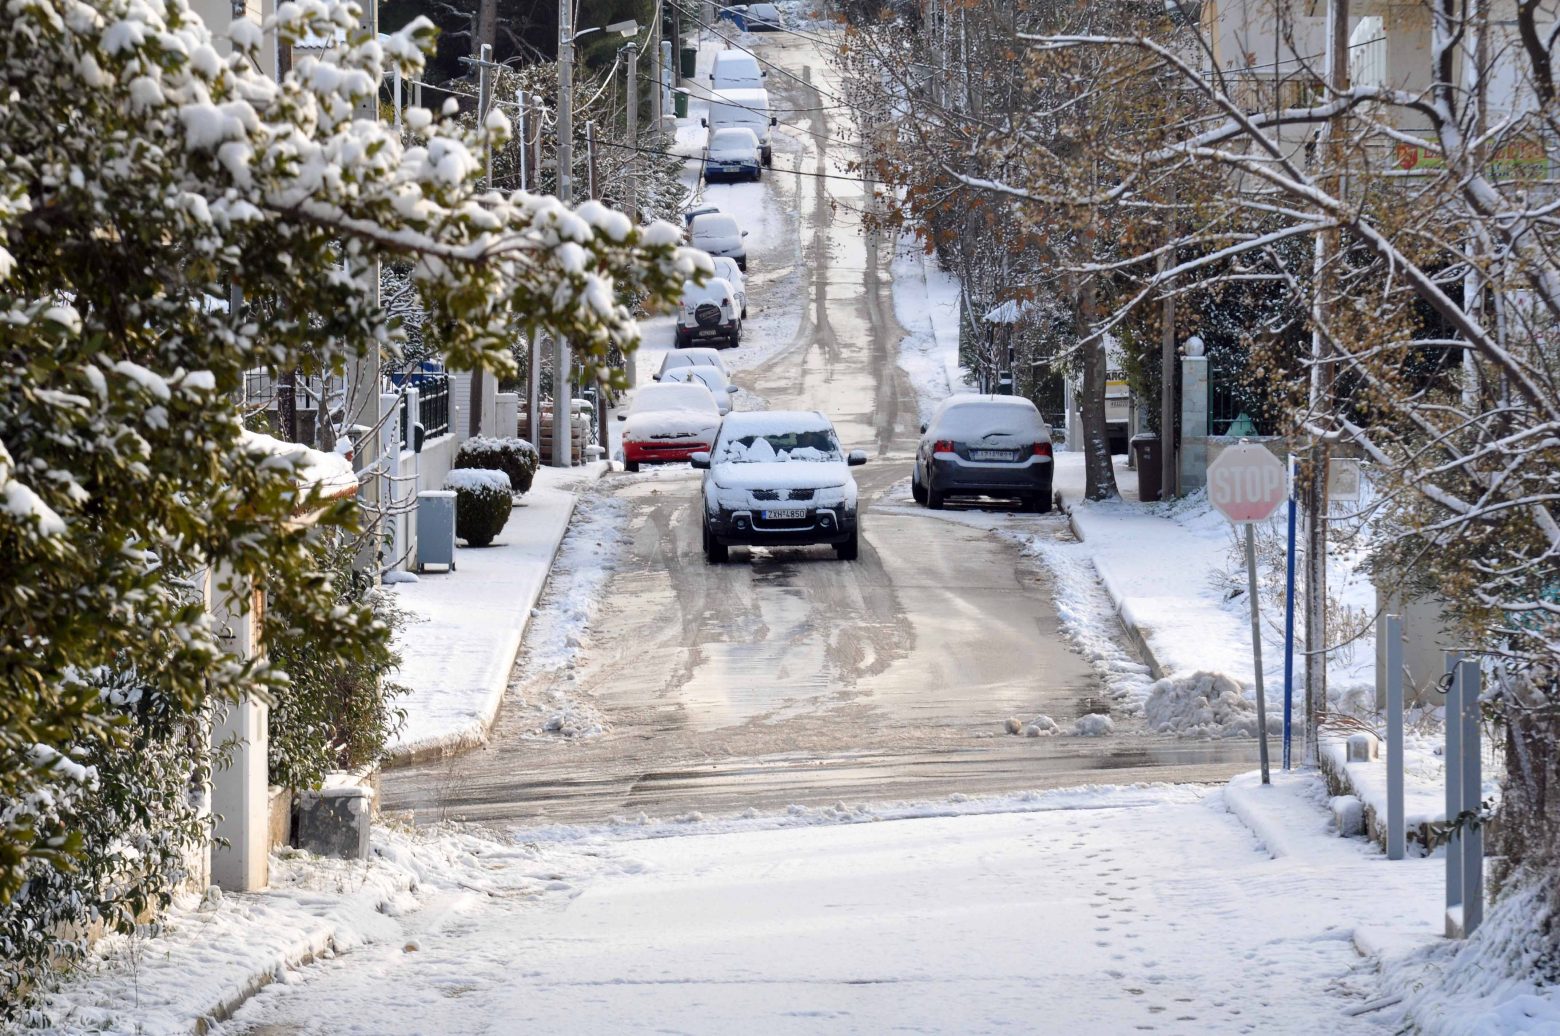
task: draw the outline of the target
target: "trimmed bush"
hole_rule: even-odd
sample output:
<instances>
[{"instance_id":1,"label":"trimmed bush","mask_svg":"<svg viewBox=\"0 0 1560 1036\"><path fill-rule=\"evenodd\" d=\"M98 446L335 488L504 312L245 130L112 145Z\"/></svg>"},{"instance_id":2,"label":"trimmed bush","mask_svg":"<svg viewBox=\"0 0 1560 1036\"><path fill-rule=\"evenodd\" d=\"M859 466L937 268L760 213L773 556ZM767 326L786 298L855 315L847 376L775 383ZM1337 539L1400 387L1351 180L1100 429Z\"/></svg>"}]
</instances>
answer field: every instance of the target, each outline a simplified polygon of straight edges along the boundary
<instances>
[{"instance_id":1,"label":"trimmed bush","mask_svg":"<svg viewBox=\"0 0 1560 1036\"><path fill-rule=\"evenodd\" d=\"M479 437L468 438L461 446L451 467L458 469L482 469L502 471L508 476L513 493L520 496L529 491L540 462L539 452L529 441L515 437Z\"/></svg>"},{"instance_id":2,"label":"trimmed bush","mask_svg":"<svg viewBox=\"0 0 1560 1036\"><path fill-rule=\"evenodd\" d=\"M446 476L443 488L456 492L456 534L471 547L488 546L506 524L513 506L512 486L507 475L502 471L480 468L452 469Z\"/></svg>"}]
</instances>

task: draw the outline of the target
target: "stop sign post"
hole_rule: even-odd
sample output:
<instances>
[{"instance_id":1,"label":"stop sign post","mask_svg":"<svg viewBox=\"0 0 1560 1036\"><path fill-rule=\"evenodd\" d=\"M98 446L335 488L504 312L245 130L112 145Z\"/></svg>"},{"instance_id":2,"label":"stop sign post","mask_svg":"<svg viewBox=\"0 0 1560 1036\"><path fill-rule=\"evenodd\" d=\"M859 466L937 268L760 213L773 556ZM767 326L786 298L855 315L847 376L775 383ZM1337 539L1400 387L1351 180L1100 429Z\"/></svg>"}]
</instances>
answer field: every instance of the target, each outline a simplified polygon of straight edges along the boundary
<instances>
[{"instance_id":1,"label":"stop sign post","mask_svg":"<svg viewBox=\"0 0 1560 1036\"><path fill-rule=\"evenodd\" d=\"M1210 502L1232 523L1245 526L1245 550L1248 569L1248 592L1250 600L1260 760L1263 784L1270 783L1264 680L1263 673L1254 533L1254 524L1268 519L1288 495L1286 468L1280 460L1265 448L1243 441L1222 451L1208 467L1207 480Z\"/></svg>"}]
</instances>

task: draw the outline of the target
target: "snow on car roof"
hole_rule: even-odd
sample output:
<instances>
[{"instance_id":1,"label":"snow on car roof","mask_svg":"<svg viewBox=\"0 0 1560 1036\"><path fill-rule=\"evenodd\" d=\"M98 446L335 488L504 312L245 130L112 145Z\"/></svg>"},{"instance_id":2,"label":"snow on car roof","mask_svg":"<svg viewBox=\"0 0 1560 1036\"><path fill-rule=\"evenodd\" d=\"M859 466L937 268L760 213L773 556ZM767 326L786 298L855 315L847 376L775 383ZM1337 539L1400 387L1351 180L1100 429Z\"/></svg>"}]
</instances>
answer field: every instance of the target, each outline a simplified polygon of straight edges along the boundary
<instances>
[{"instance_id":1,"label":"snow on car roof","mask_svg":"<svg viewBox=\"0 0 1560 1036\"><path fill-rule=\"evenodd\" d=\"M714 130L710 137L710 145L739 142L743 144L749 144L756 147L759 139L752 129L745 127L726 127Z\"/></svg>"},{"instance_id":2,"label":"snow on car roof","mask_svg":"<svg viewBox=\"0 0 1560 1036\"><path fill-rule=\"evenodd\" d=\"M1035 436L1041 435L1045 425L1034 404L1025 397L966 394L959 394L948 398L938 410L929 425L928 433L960 439L996 434Z\"/></svg>"},{"instance_id":3,"label":"snow on car roof","mask_svg":"<svg viewBox=\"0 0 1560 1036\"><path fill-rule=\"evenodd\" d=\"M783 434L796 431L832 430L832 422L818 411L745 411L728 415L723 426L723 433L730 436L765 435Z\"/></svg>"},{"instance_id":4,"label":"snow on car roof","mask_svg":"<svg viewBox=\"0 0 1560 1036\"><path fill-rule=\"evenodd\" d=\"M709 279L702 287L691 281L685 282L682 297L685 304L708 300L719 300L724 302L730 299L734 293L731 283L723 278L718 277Z\"/></svg>"},{"instance_id":5,"label":"snow on car roof","mask_svg":"<svg viewBox=\"0 0 1560 1036\"><path fill-rule=\"evenodd\" d=\"M718 406L711 392L703 383L673 382L663 381L641 387L636 391L631 408L632 414L663 410L689 410L699 412L718 413Z\"/></svg>"}]
</instances>

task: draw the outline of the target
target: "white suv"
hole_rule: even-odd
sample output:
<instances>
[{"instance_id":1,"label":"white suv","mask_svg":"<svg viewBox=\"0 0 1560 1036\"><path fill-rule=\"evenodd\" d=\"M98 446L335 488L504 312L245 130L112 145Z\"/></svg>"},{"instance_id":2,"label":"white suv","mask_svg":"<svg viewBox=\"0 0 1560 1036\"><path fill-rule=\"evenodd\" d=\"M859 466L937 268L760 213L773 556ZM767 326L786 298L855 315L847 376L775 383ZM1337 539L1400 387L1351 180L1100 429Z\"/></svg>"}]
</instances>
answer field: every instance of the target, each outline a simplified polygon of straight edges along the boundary
<instances>
[{"instance_id":1,"label":"white suv","mask_svg":"<svg viewBox=\"0 0 1560 1036\"><path fill-rule=\"evenodd\" d=\"M697 344L717 343L733 347L740 345L742 321L736 294L729 282L722 278L714 278L700 286L691 281L685 283L682 298L679 304L675 344L678 349Z\"/></svg>"}]
</instances>

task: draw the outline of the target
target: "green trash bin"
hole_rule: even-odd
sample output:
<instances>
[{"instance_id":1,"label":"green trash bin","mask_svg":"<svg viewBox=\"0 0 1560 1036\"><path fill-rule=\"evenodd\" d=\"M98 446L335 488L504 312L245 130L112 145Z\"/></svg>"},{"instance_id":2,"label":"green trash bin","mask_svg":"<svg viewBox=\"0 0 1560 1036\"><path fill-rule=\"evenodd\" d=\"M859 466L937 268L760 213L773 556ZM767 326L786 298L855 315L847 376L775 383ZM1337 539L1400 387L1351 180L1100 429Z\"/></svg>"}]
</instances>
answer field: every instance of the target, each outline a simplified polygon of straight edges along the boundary
<instances>
[{"instance_id":1,"label":"green trash bin","mask_svg":"<svg viewBox=\"0 0 1560 1036\"><path fill-rule=\"evenodd\" d=\"M687 79L696 77L696 64L697 52L696 48L684 47L680 50L681 58L681 77Z\"/></svg>"},{"instance_id":2,"label":"green trash bin","mask_svg":"<svg viewBox=\"0 0 1560 1036\"><path fill-rule=\"evenodd\" d=\"M688 93L680 91L674 91L674 113L677 118L686 118L688 114Z\"/></svg>"}]
</instances>

